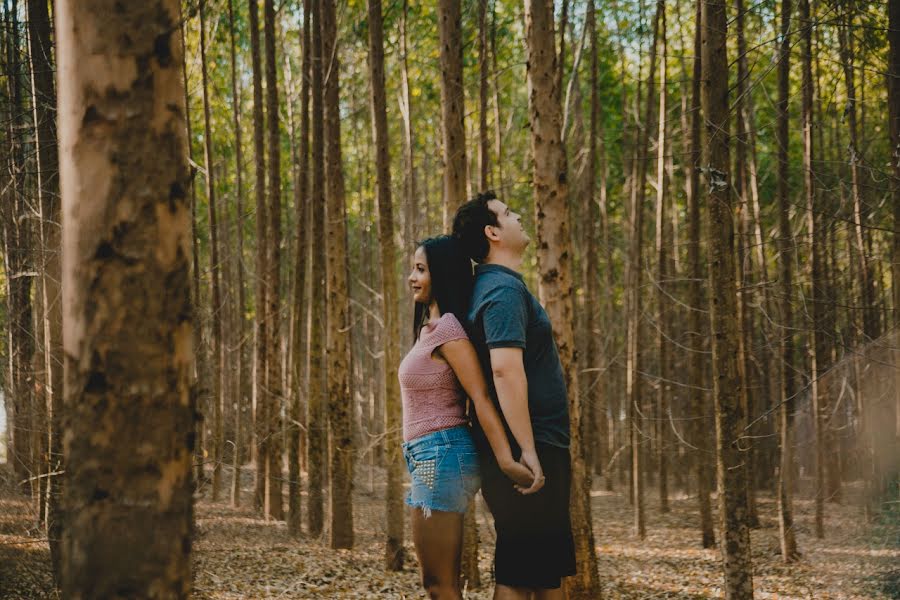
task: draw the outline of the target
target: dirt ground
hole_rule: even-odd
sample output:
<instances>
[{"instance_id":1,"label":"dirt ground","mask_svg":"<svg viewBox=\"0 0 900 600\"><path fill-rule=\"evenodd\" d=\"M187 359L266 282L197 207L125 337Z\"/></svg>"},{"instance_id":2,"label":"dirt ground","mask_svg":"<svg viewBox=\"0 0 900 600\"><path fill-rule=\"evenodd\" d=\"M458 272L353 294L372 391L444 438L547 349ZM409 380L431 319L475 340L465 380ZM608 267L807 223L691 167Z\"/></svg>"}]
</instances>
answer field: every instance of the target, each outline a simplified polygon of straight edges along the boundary
<instances>
[{"instance_id":1,"label":"dirt ground","mask_svg":"<svg viewBox=\"0 0 900 600\"><path fill-rule=\"evenodd\" d=\"M362 467L357 476L354 509L356 539L354 550L331 550L325 539L290 539L284 523L263 520L250 507L232 508L226 502L210 503L205 489L198 496L194 553L195 597L205 599L270 598L422 598L412 544L407 542L408 560L402 573L386 573L381 566L385 526L383 473ZM812 533L813 502L802 497L795 502L798 545L803 555L799 563L784 566L780 561L773 499L766 495L758 496L762 526L752 532L755 597L759 599L887 599L900 597L900 510L893 511L893 517L867 524L857 498L860 490L848 485L845 504L827 504L826 538L818 541ZM699 548L697 498L673 494L670 514L659 514L653 489L647 493L647 538L641 542L632 535L630 505L621 491L607 492L595 489L592 496L594 526L604 598L640 599L661 598L695 599L723 597L718 550ZM8 479L0 489L0 598L54 598L45 534L34 524L31 505L15 492ZM467 599L491 598L491 561L493 534L487 509L479 503L480 562L483 588L465 591ZM245 504L250 503L253 473L244 469L242 479Z\"/></svg>"}]
</instances>

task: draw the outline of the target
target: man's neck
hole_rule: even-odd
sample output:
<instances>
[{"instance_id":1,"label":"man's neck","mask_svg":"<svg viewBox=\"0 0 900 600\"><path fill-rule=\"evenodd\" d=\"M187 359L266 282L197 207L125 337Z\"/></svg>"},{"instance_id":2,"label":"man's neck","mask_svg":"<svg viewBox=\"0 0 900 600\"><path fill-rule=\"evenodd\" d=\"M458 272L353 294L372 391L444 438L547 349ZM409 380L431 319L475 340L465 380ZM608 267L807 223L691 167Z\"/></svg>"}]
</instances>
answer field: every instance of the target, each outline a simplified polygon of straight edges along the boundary
<instances>
[{"instance_id":1,"label":"man's neck","mask_svg":"<svg viewBox=\"0 0 900 600\"><path fill-rule=\"evenodd\" d=\"M486 258L483 264L490 264L503 266L519 273L523 258L521 254L518 254L507 251L492 250Z\"/></svg>"}]
</instances>

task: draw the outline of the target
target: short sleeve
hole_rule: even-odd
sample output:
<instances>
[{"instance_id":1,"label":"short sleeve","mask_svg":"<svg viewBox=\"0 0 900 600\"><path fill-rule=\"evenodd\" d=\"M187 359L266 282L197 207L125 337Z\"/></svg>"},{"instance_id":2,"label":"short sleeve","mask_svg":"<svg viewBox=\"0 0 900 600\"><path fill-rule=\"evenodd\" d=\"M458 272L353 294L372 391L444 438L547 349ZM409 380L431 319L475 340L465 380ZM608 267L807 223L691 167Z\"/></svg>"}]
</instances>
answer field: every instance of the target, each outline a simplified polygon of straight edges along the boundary
<instances>
[{"instance_id":1,"label":"short sleeve","mask_svg":"<svg viewBox=\"0 0 900 600\"><path fill-rule=\"evenodd\" d=\"M436 347L452 341L463 339L468 339L468 335L456 316L452 313L445 313L441 318L431 337L429 345Z\"/></svg>"},{"instance_id":2,"label":"short sleeve","mask_svg":"<svg viewBox=\"0 0 900 600\"><path fill-rule=\"evenodd\" d=\"M484 331L485 342L489 349L508 347L525 348L528 319L528 308L525 297L521 290L511 286L499 286L486 295L481 314L481 318Z\"/></svg>"}]
</instances>

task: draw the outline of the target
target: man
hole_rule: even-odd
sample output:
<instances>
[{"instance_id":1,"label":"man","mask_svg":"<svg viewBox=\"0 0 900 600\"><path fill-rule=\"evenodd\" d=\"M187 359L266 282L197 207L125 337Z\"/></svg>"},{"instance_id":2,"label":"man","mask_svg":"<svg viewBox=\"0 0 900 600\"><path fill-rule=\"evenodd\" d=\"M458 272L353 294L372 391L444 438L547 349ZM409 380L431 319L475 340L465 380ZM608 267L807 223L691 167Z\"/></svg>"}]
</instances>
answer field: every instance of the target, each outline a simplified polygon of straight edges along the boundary
<instances>
[{"instance_id":1,"label":"man","mask_svg":"<svg viewBox=\"0 0 900 600\"><path fill-rule=\"evenodd\" d=\"M564 598L560 578L575 574L575 556L569 514L570 463L568 403L564 375L547 313L531 293L518 272L529 240L519 216L491 192L485 192L461 206L454 217L453 234L476 265L472 302L468 317L472 332L472 341L478 352L491 394L501 413L514 455L535 474L535 482L528 490L515 486L499 469L476 419L473 432L481 462L482 492L495 521L497 536L494 567L496 600L535 598L544 599Z\"/></svg>"}]
</instances>

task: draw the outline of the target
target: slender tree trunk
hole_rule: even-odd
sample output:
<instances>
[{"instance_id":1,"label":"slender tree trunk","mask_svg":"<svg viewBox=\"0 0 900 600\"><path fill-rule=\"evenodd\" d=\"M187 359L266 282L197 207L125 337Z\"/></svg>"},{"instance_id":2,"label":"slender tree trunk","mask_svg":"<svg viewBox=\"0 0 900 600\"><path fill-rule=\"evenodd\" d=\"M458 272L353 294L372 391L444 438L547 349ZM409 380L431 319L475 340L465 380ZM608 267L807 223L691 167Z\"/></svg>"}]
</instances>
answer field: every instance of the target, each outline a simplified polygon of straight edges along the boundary
<instances>
[{"instance_id":1,"label":"slender tree trunk","mask_svg":"<svg viewBox=\"0 0 900 600\"><path fill-rule=\"evenodd\" d=\"M695 18L694 53L691 100L690 145L687 199L688 203L688 258L690 273L689 295L690 301L690 328L695 339L690 356L690 381L703 381L704 362L706 361L703 342L709 323L704 317L709 303L704 293L706 277L701 260L700 172L701 136L701 108L700 87L702 75L702 54L701 2L697 2ZM711 448L707 440L709 409L705 393L696 385L690 389L691 414L694 420L691 429L695 455L694 467L697 479L698 499L700 518L701 543L704 548L711 548L715 543L715 537L710 499L710 464Z\"/></svg>"},{"instance_id":2,"label":"slender tree trunk","mask_svg":"<svg viewBox=\"0 0 900 600\"><path fill-rule=\"evenodd\" d=\"M642 336L642 303L641 284L643 277L642 242L643 238L643 218L646 189L645 184L649 159L649 136L653 128L653 98L655 94L656 53L660 16L666 6L659 0L655 11L650 56L650 67L647 83L647 99L643 130L638 135L639 140L635 150L636 162L631 194L632 201L631 234L629 253L629 294L628 337L626 394L628 399L632 442L632 475L635 533L642 540L646 534L644 507L642 417L643 406L642 387L640 379L643 369L640 348Z\"/></svg>"},{"instance_id":3,"label":"slender tree trunk","mask_svg":"<svg viewBox=\"0 0 900 600\"><path fill-rule=\"evenodd\" d=\"M47 3L39 0L28 0L29 37L34 79L37 151L43 257L42 291L45 316L45 365L50 425L48 474L61 470L61 427L63 382L62 325L60 241L59 171L55 114L56 98L52 44L52 27ZM62 515L59 506L61 477L54 477L48 480L48 535L54 574L59 574L59 539Z\"/></svg>"},{"instance_id":4,"label":"slender tree trunk","mask_svg":"<svg viewBox=\"0 0 900 600\"><path fill-rule=\"evenodd\" d=\"M590 474L585 465L582 421L583 413L579 391L572 321L573 299L569 260L571 255L567 201L567 169L565 151L561 141L561 120L560 91L555 82L556 60L552 0L525 0L527 71L529 90L529 112L531 120L534 198L538 245L539 294L553 325L569 396L572 470L571 515L579 574L566 583L571 598L599 598L600 592L596 553L590 515Z\"/></svg>"},{"instance_id":5,"label":"slender tree trunk","mask_svg":"<svg viewBox=\"0 0 900 600\"><path fill-rule=\"evenodd\" d=\"M243 238L244 234L243 219L244 190L243 185L243 155L240 118L241 96L237 81L237 70L235 28L233 0L229 0L228 6L230 41L232 111L235 142L236 215L237 219L237 241L236 245L237 289L238 298L237 309L238 328L236 334L239 341L236 348L237 358L235 362L235 440L231 497L232 506L240 506L240 475L242 438L241 433L243 419L242 415L245 399L245 382L247 375L244 345L246 336L244 279L243 272Z\"/></svg>"},{"instance_id":6,"label":"slender tree trunk","mask_svg":"<svg viewBox=\"0 0 900 600\"><path fill-rule=\"evenodd\" d=\"M491 62L493 79L493 85L494 133L495 150L494 151L494 158L497 168L497 178L496 183L501 190L505 190L505 185L503 163L501 110L499 76L497 62L496 39L497 31L496 0L493 1L492 8L492 13L490 39Z\"/></svg>"},{"instance_id":7,"label":"slender tree trunk","mask_svg":"<svg viewBox=\"0 0 900 600\"><path fill-rule=\"evenodd\" d=\"M729 169L729 111L726 7L724 1L702 0L701 20L703 38L701 92L707 141L703 158L708 188L707 220L709 237L708 253L710 290L710 321L712 332L714 397L716 418L717 462L720 520L723 529L721 543L723 557L725 597L731 599L753 598L752 570L747 512L746 479L741 451L735 442L742 435L743 415L740 398L741 383L737 365L738 334L734 317L736 313L736 293L733 219Z\"/></svg>"},{"instance_id":8,"label":"slender tree trunk","mask_svg":"<svg viewBox=\"0 0 900 600\"><path fill-rule=\"evenodd\" d=\"M399 102L403 125L404 179L405 220L404 225L405 264L410 264L414 250L414 244L418 237L419 233L420 212L419 199L417 189L417 180L414 156L415 141L412 123L412 110L408 63L408 36L409 0L403 0L403 9L400 21L401 88L399 98ZM412 342L401 332L404 348Z\"/></svg>"},{"instance_id":9,"label":"slender tree trunk","mask_svg":"<svg viewBox=\"0 0 900 600\"><path fill-rule=\"evenodd\" d=\"M782 0L781 11L779 63L778 67L777 144L778 151L777 190L779 213L779 234L778 241L780 292L782 296L780 318L783 331L781 335L780 401L779 409L780 447L777 493L781 552L784 562L793 562L799 557L794 529L792 500L793 488L791 468L792 462L792 439L794 388L794 349L792 296L793 292L793 235L790 222L789 174L789 138L788 129L790 49L789 37L792 5L791 0Z\"/></svg>"},{"instance_id":10,"label":"slender tree trunk","mask_svg":"<svg viewBox=\"0 0 900 600\"><path fill-rule=\"evenodd\" d=\"M267 237L267 221L265 155L265 134L263 108L263 90L259 25L258 0L249 0L249 22L251 38L251 53L253 88L253 123L255 178L256 228L256 280L254 304L256 315L255 395L256 465L257 470L256 477L255 504L267 517L270 513L266 484L269 461L269 422L268 411L271 404L268 380L267 358L268 338L268 304L266 300L267 289L266 278L268 274Z\"/></svg>"},{"instance_id":11,"label":"slender tree trunk","mask_svg":"<svg viewBox=\"0 0 900 600\"><path fill-rule=\"evenodd\" d=\"M442 129L444 171L443 176L443 230L449 230L455 210L466 200L467 169L464 120L464 90L462 58L461 0L439 0L438 9L440 40Z\"/></svg>"},{"instance_id":12,"label":"slender tree trunk","mask_svg":"<svg viewBox=\"0 0 900 600\"><path fill-rule=\"evenodd\" d=\"M478 3L478 34L479 94L479 145L478 150L479 180L478 185L479 191L485 191L490 185L490 141L487 118L488 108L488 83L489 79L488 46L488 33L486 21L486 14L489 3L485 0Z\"/></svg>"},{"instance_id":13,"label":"slender tree trunk","mask_svg":"<svg viewBox=\"0 0 900 600\"><path fill-rule=\"evenodd\" d=\"M65 519L62 543L62 595L67 598L126 597L188 598L191 582L193 405L191 390L190 216L186 189L190 179L186 150L184 93L180 71L183 51L178 35L179 3L174 0L148 1L110 12L108 3L88 0L57 0L56 13L59 66L59 111L62 179L64 304L67 316L63 334L65 361L66 446ZM118 66L110 69L96 69L98 64Z\"/></svg>"},{"instance_id":14,"label":"slender tree trunk","mask_svg":"<svg viewBox=\"0 0 900 600\"><path fill-rule=\"evenodd\" d=\"M810 378L810 391L815 439L815 533L818 538L824 538L824 501L825 497L823 417L826 413L823 409L822 386L819 381L820 374L825 372L823 317L824 300L821 296L822 276L821 232L821 219L818 213L816 187L816 175L813 162L814 153L813 118L812 31L813 23L810 13L809 0L799 0L800 24L803 39L802 60L802 110L804 153L803 158L807 229L807 238L811 256L811 273L812 333L807 342L811 367Z\"/></svg>"},{"instance_id":15,"label":"slender tree trunk","mask_svg":"<svg viewBox=\"0 0 900 600\"><path fill-rule=\"evenodd\" d=\"M348 279L348 259L343 170L342 166L339 103L339 70L337 29L334 0L322 0L321 18L323 70L325 74L324 98L326 209L327 281L328 329L327 333L329 420L332 444L331 473L331 544L333 548L352 548L354 541L352 494L353 486L353 444L351 422L353 411L353 399L350 386L350 365L351 330Z\"/></svg>"},{"instance_id":16,"label":"slender tree trunk","mask_svg":"<svg viewBox=\"0 0 900 600\"><path fill-rule=\"evenodd\" d=\"M308 460L308 533L314 537L321 536L324 528L324 511L323 490L327 460L327 435L325 349L326 325L323 318L312 318L310 330L310 341L309 400L307 421L309 425ZM310 0L310 15L312 20L311 75L312 108L311 117L311 161L312 165L311 206L312 216L311 239L322 239L325 235L324 142L323 76L321 12L321 0ZM325 243L313 243L311 255L311 306L325 307L326 300Z\"/></svg>"},{"instance_id":17,"label":"slender tree trunk","mask_svg":"<svg viewBox=\"0 0 900 600\"><path fill-rule=\"evenodd\" d=\"M209 100L206 52L206 38L205 5L201 3L199 7L200 23L200 49L204 122L204 155L210 237L210 257L212 348L216 358L212 374L213 393L212 397L213 409L213 463L212 502L217 501L221 492L221 476L223 457L224 435L223 423L225 362L225 345L222 339L221 319L223 319L220 282L220 269L215 182L214 171L210 106Z\"/></svg>"},{"instance_id":18,"label":"slender tree trunk","mask_svg":"<svg viewBox=\"0 0 900 600\"><path fill-rule=\"evenodd\" d=\"M656 239L657 267L657 336L658 366L660 376L656 401L657 427L657 450L658 484L660 507L662 513L669 513L667 460L669 423L668 418L671 372L669 340L671 336L669 325L669 293L671 228L667 204L668 183L666 174L667 92L667 35L665 11L660 14L659 42L660 46L660 80L658 126L657 158Z\"/></svg>"},{"instance_id":19,"label":"slender tree trunk","mask_svg":"<svg viewBox=\"0 0 900 600\"><path fill-rule=\"evenodd\" d=\"M388 439L386 443L387 467L387 496L386 500L387 532L385 551L385 568L395 571L402 570L404 559L403 549L404 523L402 496L403 462L398 428L402 419L398 379L395 375L399 367L398 285L396 269L396 251L393 234L393 214L391 194L390 160L385 88L383 22L381 0L368 0L369 28L369 62L371 85L371 105L373 125L373 140L375 148L380 257L381 263L384 330L384 377Z\"/></svg>"},{"instance_id":20,"label":"slender tree trunk","mask_svg":"<svg viewBox=\"0 0 900 600\"><path fill-rule=\"evenodd\" d=\"M266 259L267 267L265 280L267 308L266 349L268 412L268 465L267 472L269 505L267 514L278 520L284 520L282 483L283 479L283 441L281 411L284 396L283 391L280 330L281 319L280 284L281 244L281 181L279 111L275 46L275 17L274 0L264 0L264 7L266 98L266 123L268 130L268 230L266 235L267 255Z\"/></svg>"},{"instance_id":21,"label":"slender tree trunk","mask_svg":"<svg viewBox=\"0 0 900 600\"><path fill-rule=\"evenodd\" d=\"M889 0L888 7L889 16L888 21L889 62L888 75L889 99L889 112L892 168L891 193L893 209L892 270L893 316L895 329L900 327L900 0ZM894 354L895 372L895 410L896 418L895 435L898 447L900 447L900 348Z\"/></svg>"}]
</instances>

